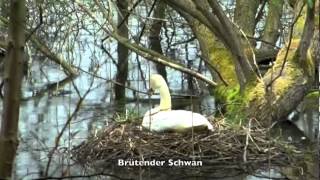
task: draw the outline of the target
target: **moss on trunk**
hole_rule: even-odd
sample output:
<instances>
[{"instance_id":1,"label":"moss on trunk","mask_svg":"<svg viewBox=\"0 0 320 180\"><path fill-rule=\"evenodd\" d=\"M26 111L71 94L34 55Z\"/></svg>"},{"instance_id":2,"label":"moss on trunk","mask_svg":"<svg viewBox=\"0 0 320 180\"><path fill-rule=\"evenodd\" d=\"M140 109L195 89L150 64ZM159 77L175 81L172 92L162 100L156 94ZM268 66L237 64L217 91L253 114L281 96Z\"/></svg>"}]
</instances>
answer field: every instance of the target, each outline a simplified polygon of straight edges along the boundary
<instances>
[{"instance_id":1,"label":"moss on trunk","mask_svg":"<svg viewBox=\"0 0 320 180\"><path fill-rule=\"evenodd\" d=\"M293 39L286 58L286 62L282 71L282 65L287 52L287 47L280 50L278 54L274 65L272 69L269 69L262 79L247 85L243 93L241 93L235 72L231 54L212 34L203 27L197 26L198 31L197 36L204 54L208 59L211 65L217 69L223 78L228 83L228 87L222 83L213 89L217 101L224 110L225 114L224 115L232 122L238 123L241 121L245 121L250 118L255 118L263 122L267 122L280 119L286 116L298 103L306 94L314 78L314 59L311 59L310 52L304 62L305 66L297 62L296 50L300 40ZM216 72L212 70L212 74L219 83L219 79ZM276 77L281 73L281 74L277 79Z\"/></svg>"},{"instance_id":2,"label":"moss on trunk","mask_svg":"<svg viewBox=\"0 0 320 180\"><path fill-rule=\"evenodd\" d=\"M308 53L304 53L308 50L309 45L310 31L311 24L307 27L305 22L306 15L299 16L297 23L294 28L292 39L289 51L285 46L278 54L275 63L275 64L262 78L254 79L246 79L245 83L242 82L241 73L245 73L234 60L236 58L229 48L228 50L218 38L229 38L227 37L218 37L208 28L203 24L207 23L199 16L189 16L184 13L180 13L186 18L198 40L200 45L202 55L208 62L212 66L211 71L213 77L219 84L213 89L216 100L225 111L225 115L227 119L233 122L237 122L254 118L264 123L273 120L278 120L284 117L294 109L303 98L309 90L314 79L314 64L315 58ZM248 48L250 44L243 39L242 46L245 56L252 57L252 49ZM248 33L251 27L241 27L249 22L239 22L238 25ZM304 42L301 44L298 40L303 37ZM227 82L227 86L221 82ZM297 2L296 11L299 6ZM280 8L277 8L281 15ZM243 16L246 16L242 9ZM307 13L304 9L303 14ZM272 32L272 29L267 30ZM198 9L192 9L195 11ZM199 18L199 22L196 18Z\"/></svg>"}]
</instances>

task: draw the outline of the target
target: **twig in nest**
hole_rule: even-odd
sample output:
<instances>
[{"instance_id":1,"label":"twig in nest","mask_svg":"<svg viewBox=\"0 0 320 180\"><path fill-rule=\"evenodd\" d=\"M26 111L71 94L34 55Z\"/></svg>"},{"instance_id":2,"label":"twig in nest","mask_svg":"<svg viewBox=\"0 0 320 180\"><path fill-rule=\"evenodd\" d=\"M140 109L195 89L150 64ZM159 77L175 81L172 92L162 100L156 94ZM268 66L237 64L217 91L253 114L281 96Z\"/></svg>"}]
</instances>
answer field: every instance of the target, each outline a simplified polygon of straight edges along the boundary
<instances>
[{"instance_id":1,"label":"twig in nest","mask_svg":"<svg viewBox=\"0 0 320 180\"><path fill-rule=\"evenodd\" d=\"M243 160L246 164L247 160L247 150L249 143L249 138L251 130L251 118L249 121L248 128L246 130L247 132L246 137L246 141L244 149L243 158Z\"/></svg>"},{"instance_id":2,"label":"twig in nest","mask_svg":"<svg viewBox=\"0 0 320 180\"><path fill-rule=\"evenodd\" d=\"M210 171L232 166L239 169L239 163L244 172L247 172L247 166L254 164L254 167L259 167L257 164L262 165L268 160L277 165L282 164L286 165L296 161L301 160L301 156L294 152L296 148L287 143L279 141L270 141L266 134L269 129L261 127L252 118L245 128L235 129L229 126L225 125L218 126L213 120L212 122L218 130L209 134L194 134L194 139L195 147L193 152L191 138L192 134L165 133L161 134L150 133L147 131L143 131L135 124L126 124L125 129L118 124L110 128L105 129L98 132L97 137L91 137L84 143L72 150L73 159L87 166L91 166L97 161L102 160L105 162L104 166L109 167L115 166L118 159L149 160L155 159L158 160L179 159L184 160L191 160L195 159L203 162L205 168L201 170L210 169ZM121 141L112 141L110 137L110 133L112 134L113 139L121 139ZM268 151L260 151L266 149ZM250 144L250 139L253 143ZM117 131L117 133L110 132Z\"/></svg>"}]
</instances>

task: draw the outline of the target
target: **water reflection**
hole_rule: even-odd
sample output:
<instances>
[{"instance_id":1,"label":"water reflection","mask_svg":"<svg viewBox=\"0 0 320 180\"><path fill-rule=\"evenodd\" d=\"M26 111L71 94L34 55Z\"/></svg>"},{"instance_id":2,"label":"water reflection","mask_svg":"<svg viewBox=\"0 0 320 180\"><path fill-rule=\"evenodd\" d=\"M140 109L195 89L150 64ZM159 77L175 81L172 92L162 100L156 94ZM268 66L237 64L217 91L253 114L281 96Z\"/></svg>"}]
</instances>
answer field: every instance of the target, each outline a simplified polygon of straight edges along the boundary
<instances>
[{"instance_id":1,"label":"water reflection","mask_svg":"<svg viewBox=\"0 0 320 180\"><path fill-rule=\"evenodd\" d=\"M16 161L16 179L23 178L30 179L39 177L45 171L46 165L48 159L47 154L54 146L56 136L60 131L66 120L74 108L77 100L71 96L65 96L53 97L43 96L42 98L35 100L24 102L21 109L20 134L20 144L18 154ZM51 168L50 176L60 176L70 174L88 173L88 170L74 164L70 159L69 151L73 146L77 145L87 138L89 134L94 134L99 129L104 127L113 118L114 106L109 102L98 102L89 98L85 102L68 129L64 134L60 142L60 146L55 154ZM156 170L144 170L138 170L139 174L125 177L141 177L138 179L160 179L166 177L171 177L174 175L168 169ZM287 138L291 137L292 141L296 141L299 143L303 143L302 139L303 133L299 133L295 130L294 126L290 127L287 125L283 128L292 132L283 132L282 135ZM237 175L236 174L231 177L222 178L225 172L219 175L214 176L222 179L260 179L264 176L268 175L267 171L261 171L255 176ZM141 99L140 104L133 102L126 105L127 109L139 110L137 115L141 115L153 104L145 103ZM109 173L124 174L122 170L115 168ZM274 170L269 174L276 177L281 177L278 171ZM207 175L203 174L202 180L215 175ZM189 169L188 171L196 173L198 169L192 170ZM201 176L194 177L190 179L201 179ZM103 92L98 87L97 92ZM180 169L179 172L186 171ZM163 172L160 176L159 172ZM176 175L177 178L182 177ZM258 175L260 172L263 175ZM128 173L127 169L125 172Z\"/></svg>"},{"instance_id":2,"label":"water reflection","mask_svg":"<svg viewBox=\"0 0 320 180\"><path fill-rule=\"evenodd\" d=\"M37 98L22 102L19 125L20 131L20 143L16 160L15 175L15 179L28 179L37 178L44 174L48 159L48 153L55 145L56 138L68 118L75 108L79 98L71 85L67 85L62 89L71 93L69 94L51 95L45 94ZM109 122L115 118L115 107L113 103L112 88L112 83L107 83L103 80L95 79L93 90L89 93L77 114L63 135L58 148L53 157L53 162L50 168L50 176L84 175L90 173L94 173L94 171L77 165L71 160L69 151L75 146L87 139L90 134L96 133L98 129L105 127ZM184 169L174 170L162 169L152 170L140 169L131 175L140 179L161 179L174 176L178 178L183 176L174 175L174 173L180 174L185 171L191 172L190 179L206 179L213 176L223 179L260 179L264 176L268 176L281 177L278 171L274 168L269 174L269 171L259 171L256 176L249 176L235 172L232 174L228 171L222 171L216 175L211 171L201 177L192 177L192 174L197 174L200 169ZM200 99L195 98L189 99L173 96L173 107L179 109L184 108L201 112L205 114L210 114L214 113L214 98L207 95ZM125 105L129 112L135 112L136 117L142 116L146 110L158 103L158 96L153 96L151 100L144 94L133 95L132 91L128 91L129 102ZM315 124L309 123L318 123L317 118L317 109L311 111L309 107L305 107L300 113L303 121L296 121L295 124L301 123L302 127L315 127ZM287 125L281 128L293 132L286 132L281 134L289 133L283 137L289 138L290 136L294 142L296 139L298 143L305 145L301 137L305 135L300 131L297 131ZM85 76L81 76L73 81L79 88L82 94L86 89L91 79ZM171 88L174 94L184 94L179 91L181 86L176 79L171 78ZM302 128L306 133L307 138L315 135L315 131L309 130L315 128ZM146 91L140 81L137 83L131 82L131 85L143 91ZM112 168L109 173L115 173L120 175L127 171L115 168ZM42 86L44 84L35 81L33 88ZM31 87L25 87L24 96L32 94L27 90ZM56 75L56 80L64 77L60 75ZM231 177L224 177L227 173ZM100 177L105 180L105 175ZM54 70L51 74L57 74Z\"/></svg>"},{"instance_id":3,"label":"water reflection","mask_svg":"<svg viewBox=\"0 0 320 180\"><path fill-rule=\"evenodd\" d=\"M319 109L318 111L319 105L319 99L315 96L307 96L298 106L288 117L289 121L293 123L304 135L307 138L312 141L314 141L317 139L319 130Z\"/></svg>"},{"instance_id":4,"label":"water reflection","mask_svg":"<svg viewBox=\"0 0 320 180\"><path fill-rule=\"evenodd\" d=\"M16 179L24 178L28 179L37 178L45 173L48 159L48 153L55 145L56 138L69 117L75 108L79 98L71 86L67 85L63 90L72 93L68 94L44 94L38 97L23 101L21 105L19 126L20 130L20 143L16 159L15 176ZM49 175L52 176L60 176L68 174L78 174L84 169L73 164L70 158L69 149L87 139L90 134L96 133L98 129L105 127L114 117L115 108L112 97L112 85L102 80L95 80L95 88L89 93L77 114L60 140L59 146L53 157ZM159 100L151 101L147 100L145 95L139 95L137 101L140 103L134 102L126 104L126 109L136 112L136 116L142 116L145 111L156 103ZM81 76L75 80L75 84L79 84L81 92L85 91L90 80L88 77ZM190 104L190 101L182 99L174 101L174 107L187 106L184 104ZM33 89L40 87L44 84L40 83L42 76L37 76L39 82L34 84ZM25 87L24 96L31 96L30 87ZM50 74L56 74L55 70ZM127 96L132 97L129 92Z\"/></svg>"}]
</instances>

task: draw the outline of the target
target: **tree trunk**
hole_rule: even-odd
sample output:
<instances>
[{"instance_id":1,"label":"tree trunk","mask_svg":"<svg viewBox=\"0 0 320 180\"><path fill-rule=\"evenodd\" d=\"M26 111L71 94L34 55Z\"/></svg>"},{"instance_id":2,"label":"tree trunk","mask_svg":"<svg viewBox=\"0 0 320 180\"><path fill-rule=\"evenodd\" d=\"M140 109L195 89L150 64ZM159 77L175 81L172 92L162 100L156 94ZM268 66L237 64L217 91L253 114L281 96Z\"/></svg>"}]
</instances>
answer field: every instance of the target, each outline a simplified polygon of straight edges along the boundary
<instances>
[{"instance_id":1,"label":"tree trunk","mask_svg":"<svg viewBox=\"0 0 320 180\"><path fill-rule=\"evenodd\" d=\"M314 64L315 59L310 52L318 52L319 44L309 48L309 44L313 30L310 22L314 22L310 17L306 22L307 12L298 19L298 23L295 27L296 34L300 34L299 39L294 39L298 36L293 36L290 48L287 54L287 48L285 47L280 51L276 59L275 66L266 73L262 79L251 79L245 86L243 91L240 91L241 82L239 82L239 73L235 73L240 66L233 60L235 57L229 46L222 42L229 37L224 37L226 34L216 31L205 17L209 17L216 18L210 15L210 11L207 13L205 8L201 8L201 4L197 1L192 1L195 5L191 3L184 3L179 0L174 1L166 0L170 6L178 11L189 23L199 42L202 54L214 68L211 71L215 79L220 83L214 90L216 99L224 107L227 116L229 120L238 122L251 118L255 118L263 123L281 119L291 112L298 104L310 88L310 84L314 81ZM248 34L253 33L254 21L254 12L256 12L257 5L248 5L247 1L238 0L237 3L244 3L242 8L238 7L236 11L242 11L235 13L235 17L239 26ZM247 57L251 56L252 51L248 51L244 49ZM216 0L208 0L210 4ZM241 17L249 17L247 18L237 19ZM226 86L222 81L226 82L228 85ZM192 8L197 5L198 8ZM286 58L286 63L283 62ZM302 42L300 43L300 37Z\"/></svg>"},{"instance_id":2,"label":"tree trunk","mask_svg":"<svg viewBox=\"0 0 320 180\"><path fill-rule=\"evenodd\" d=\"M161 39L160 34L163 22L162 19L166 18L165 17L165 3L161 2L163 1L158 1L158 3L155 9L154 10L153 18L154 18L150 31L149 39L150 45L150 49L151 49L163 55L161 43ZM165 66L157 63L156 66L157 72L161 75L162 75L166 82L168 82L167 79L167 74Z\"/></svg>"},{"instance_id":3,"label":"tree trunk","mask_svg":"<svg viewBox=\"0 0 320 180\"><path fill-rule=\"evenodd\" d=\"M254 35L255 29L255 18L257 11L259 3L259 1L257 0L237 0L236 2L236 6L234 16L234 20L237 25L242 28L242 29L247 35L252 36Z\"/></svg>"},{"instance_id":4,"label":"tree trunk","mask_svg":"<svg viewBox=\"0 0 320 180\"><path fill-rule=\"evenodd\" d=\"M275 45L279 36L280 32L279 33L281 20L283 6L284 2L283 0L271 0L269 1L268 2L268 14L266 20L266 24L265 26L263 35L262 40L266 42L269 42L270 44L263 43L262 45L262 49L272 49L275 47L269 45L271 44Z\"/></svg>"},{"instance_id":5,"label":"tree trunk","mask_svg":"<svg viewBox=\"0 0 320 180\"><path fill-rule=\"evenodd\" d=\"M25 0L11 0L10 9L9 42L8 40L7 55L5 61L4 86L4 91L3 110L0 133L0 178L10 178L18 143L17 135L18 131L19 110L21 94L21 85L23 70L24 53L25 37L24 31L25 27L25 16L26 12L25 5Z\"/></svg>"},{"instance_id":6,"label":"tree trunk","mask_svg":"<svg viewBox=\"0 0 320 180\"><path fill-rule=\"evenodd\" d=\"M226 108L227 119L235 121L243 121L251 118L255 118L263 124L271 121L278 120L287 115L291 110L297 106L299 102L310 88L310 84L314 81L315 56L311 55L319 51L319 42L315 42L316 45L309 47L313 35L315 19L314 6L315 3L309 2L299 19L294 27L294 36L289 36L289 43L279 52L275 62L275 66L271 69L262 77L257 77L252 62L250 64L249 58L255 50L243 45L239 31L222 11L222 8L216 0L163 0L169 5L176 10L187 20L198 40L200 45L202 55L211 69L212 74L219 84L214 83L215 93L217 100L223 103ZM117 40L144 57L163 64L173 64L170 59L164 57L153 51L141 47L131 43L126 39L116 34L112 34ZM174 65L173 67L184 72L190 72L186 69ZM196 73L197 77L202 77L201 74Z\"/></svg>"},{"instance_id":7,"label":"tree trunk","mask_svg":"<svg viewBox=\"0 0 320 180\"><path fill-rule=\"evenodd\" d=\"M312 72L315 68L314 64L313 59L310 54L306 57L302 58L308 63L308 70L304 69L300 64L296 62L297 45L300 43L297 39L290 47L288 58L280 77L278 77L281 71L281 66L282 66L284 57L287 50L286 48L282 49L279 53L276 60L274 67L269 70L263 78L263 81L258 83L255 87L248 91L245 97L248 105L246 109L246 116L250 118L255 118L269 124L273 121L278 120L285 119L288 114L299 104L310 89L312 84L314 80L314 73L309 74L306 71Z\"/></svg>"},{"instance_id":8,"label":"tree trunk","mask_svg":"<svg viewBox=\"0 0 320 180\"><path fill-rule=\"evenodd\" d=\"M289 40L289 44L279 52L274 67L267 72L263 79L263 82L259 82L255 88L250 93L247 97L247 101L249 104L247 111L248 116L258 118L256 119L278 120L286 116L299 104L310 89L315 79L315 65L318 60L316 60L316 55L319 51L319 31L314 29L314 26L319 16L315 18L316 13L314 8L315 2L311 6L309 4L303 8L302 4L296 8L301 9L302 7L302 14L297 14L298 18L296 28L292 30L298 33ZM296 39L297 34L300 34L299 39Z\"/></svg>"},{"instance_id":9,"label":"tree trunk","mask_svg":"<svg viewBox=\"0 0 320 180\"><path fill-rule=\"evenodd\" d=\"M125 87L127 81L128 71L128 48L123 45L120 43L118 43L117 53L118 55L117 72L116 77L116 81L122 85L117 84L116 83L114 88L115 92L115 99L120 108L119 111L122 111L124 107L125 103L126 94ZM126 16L128 13L128 1L126 0L117 0L117 6L119 10L118 17L118 33L122 36L128 38L128 20Z\"/></svg>"}]
</instances>

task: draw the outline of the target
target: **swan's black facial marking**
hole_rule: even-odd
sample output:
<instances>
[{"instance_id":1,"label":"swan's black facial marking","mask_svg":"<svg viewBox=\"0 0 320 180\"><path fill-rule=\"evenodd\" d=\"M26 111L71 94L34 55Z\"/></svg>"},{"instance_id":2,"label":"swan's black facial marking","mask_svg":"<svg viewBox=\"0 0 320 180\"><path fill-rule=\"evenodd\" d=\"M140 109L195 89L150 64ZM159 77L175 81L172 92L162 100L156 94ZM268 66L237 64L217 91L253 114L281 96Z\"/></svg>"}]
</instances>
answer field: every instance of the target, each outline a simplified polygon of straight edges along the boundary
<instances>
[{"instance_id":1,"label":"swan's black facial marking","mask_svg":"<svg viewBox=\"0 0 320 180\"><path fill-rule=\"evenodd\" d=\"M155 90L151 88L149 89L148 90L148 94L153 95L155 91Z\"/></svg>"}]
</instances>

